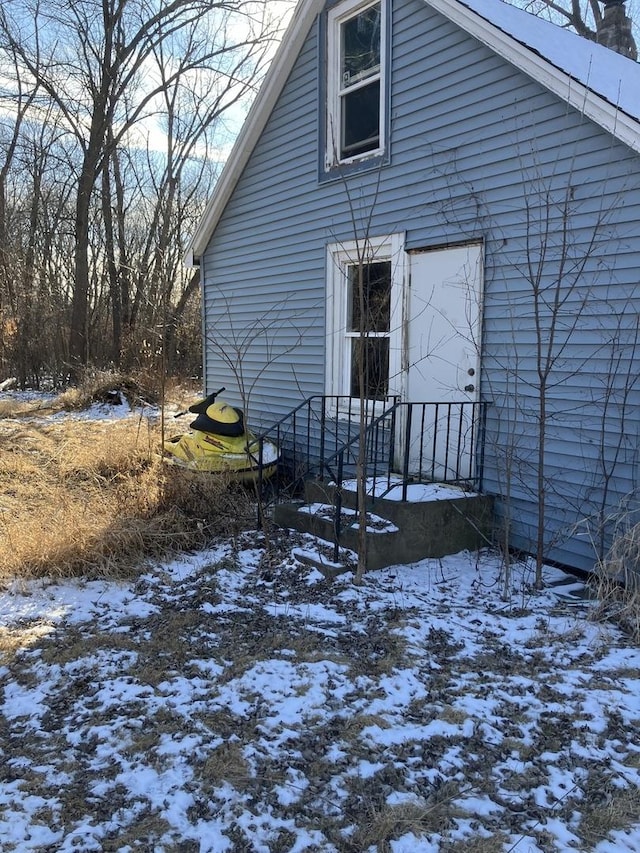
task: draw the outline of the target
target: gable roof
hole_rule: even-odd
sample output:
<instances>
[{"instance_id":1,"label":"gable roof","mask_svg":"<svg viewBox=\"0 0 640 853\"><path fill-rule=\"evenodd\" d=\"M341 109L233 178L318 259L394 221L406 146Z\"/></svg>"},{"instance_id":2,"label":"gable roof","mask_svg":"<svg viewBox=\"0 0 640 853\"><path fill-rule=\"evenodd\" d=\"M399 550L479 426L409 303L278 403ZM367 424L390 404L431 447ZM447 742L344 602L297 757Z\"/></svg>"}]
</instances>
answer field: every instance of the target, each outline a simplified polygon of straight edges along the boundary
<instances>
[{"instance_id":1,"label":"gable roof","mask_svg":"<svg viewBox=\"0 0 640 853\"><path fill-rule=\"evenodd\" d=\"M605 47L500 0L424 0L425 3L595 122L634 150L640 153L640 64L620 55ZM325 0L300 0L292 19L256 99L239 134L198 226L187 248L185 262L190 266L197 264L267 122L314 21L325 5Z\"/></svg>"},{"instance_id":2,"label":"gable roof","mask_svg":"<svg viewBox=\"0 0 640 853\"><path fill-rule=\"evenodd\" d=\"M424 0L431 6L513 64L597 122L623 141L639 150L638 127L640 120L640 64L605 47L500 0ZM625 118L631 119L632 133L628 140L624 134ZM595 98L601 99L600 110L596 110ZM606 112L613 121L608 127Z\"/></svg>"}]
</instances>

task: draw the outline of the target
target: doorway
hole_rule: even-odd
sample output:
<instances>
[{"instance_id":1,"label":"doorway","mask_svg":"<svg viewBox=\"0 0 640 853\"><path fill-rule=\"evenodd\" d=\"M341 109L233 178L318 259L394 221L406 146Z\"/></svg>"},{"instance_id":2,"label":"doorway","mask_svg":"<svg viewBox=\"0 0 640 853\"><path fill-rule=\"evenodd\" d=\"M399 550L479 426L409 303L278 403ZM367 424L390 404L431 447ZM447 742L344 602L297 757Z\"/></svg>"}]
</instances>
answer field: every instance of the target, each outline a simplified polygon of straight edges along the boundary
<instances>
[{"instance_id":1,"label":"doorway","mask_svg":"<svg viewBox=\"0 0 640 853\"><path fill-rule=\"evenodd\" d=\"M428 473L431 478L451 480L456 470L466 471L470 468L475 427L474 407L461 404L479 402L481 316L482 312L483 243L409 252L409 286L407 296L407 317L404 347L405 383L405 399L409 402L430 405L413 407L408 456L410 473Z\"/></svg>"}]
</instances>

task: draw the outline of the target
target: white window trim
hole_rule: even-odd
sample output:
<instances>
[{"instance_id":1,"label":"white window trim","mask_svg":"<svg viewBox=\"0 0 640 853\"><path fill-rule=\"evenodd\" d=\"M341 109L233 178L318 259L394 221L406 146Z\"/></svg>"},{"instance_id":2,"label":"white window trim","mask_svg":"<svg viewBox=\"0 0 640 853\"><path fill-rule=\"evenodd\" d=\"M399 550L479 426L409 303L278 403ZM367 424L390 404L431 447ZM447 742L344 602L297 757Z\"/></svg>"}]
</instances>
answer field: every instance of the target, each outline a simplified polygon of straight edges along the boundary
<instances>
[{"instance_id":1,"label":"white window trim","mask_svg":"<svg viewBox=\"0 0 640 853\"><path fill-rule=\"evenodd\" d=\"M326 137L325 166L327 171L338 165L346 165L382 155L385 149L386 107L387 25L386 21L387 11L387 0L380 0L381 11L380 32L380 69L379 73L380 95L379 146L375 149L347 158L340 158L341 113L339 72L340 66L340 27L343 22L362 10L375 4L379 0L347 0L328 12L327 38Z\"/></svg>"},{"instance_id":2,"label":"white window trim","mask_svg":"<svg viewBox=\"0 0 640 853\"><path fill-rule=\"evenodd\" d=\"M391 290L389 344L389 381L388 396L402 396L404 389L403 358L404 334L406 255L404 250L405 240L404 232L391 235L364 240L327 245L326 337L327 335L325 385L327 395L349 398L350 388L350 364L348 354L350 338L347 327L348 311L348 284L347 267L358 262L359 252L366 263L389 260L391 264ZM384 404L381 400L369 403L369 411L382 412ZM351 413L359 413L359 399L352 398Z\"/></svg>"}]
</instances>

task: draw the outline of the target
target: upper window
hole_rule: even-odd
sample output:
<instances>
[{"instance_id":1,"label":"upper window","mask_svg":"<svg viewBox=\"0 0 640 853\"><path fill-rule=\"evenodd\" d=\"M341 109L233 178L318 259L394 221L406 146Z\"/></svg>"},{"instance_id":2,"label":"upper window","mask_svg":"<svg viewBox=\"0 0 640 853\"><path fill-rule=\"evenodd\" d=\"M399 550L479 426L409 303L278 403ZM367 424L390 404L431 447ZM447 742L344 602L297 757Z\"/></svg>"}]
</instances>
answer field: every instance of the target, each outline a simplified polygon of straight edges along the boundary
<instances>
[{"instance_id":1,"label":"upper window","mask_svg":"<svg viewBox=\"0 0 640 853\"><path fill-rule=\"evenodd\" d=\"M353 162L364 157L382 153L385 115L384 104L385 31L383 2L364 4L352 2L340 5L329 12L328 27L326 162L327 168L340 164Z\"/></svg>"}]
</instances>

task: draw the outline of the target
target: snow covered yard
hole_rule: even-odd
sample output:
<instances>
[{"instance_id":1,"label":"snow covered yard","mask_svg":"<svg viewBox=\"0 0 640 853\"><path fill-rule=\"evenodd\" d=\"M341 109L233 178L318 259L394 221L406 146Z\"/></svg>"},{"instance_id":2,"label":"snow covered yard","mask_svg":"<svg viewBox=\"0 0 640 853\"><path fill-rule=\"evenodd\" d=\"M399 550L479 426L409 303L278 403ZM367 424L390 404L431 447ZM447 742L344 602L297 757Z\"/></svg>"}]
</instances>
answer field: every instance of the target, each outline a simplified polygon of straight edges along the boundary
<instances>
[{"instance_id":1,"label":"snow covered yard","mask_svg":"<svg viewBox=\"0 0 640 853\"><path fill-rule=\"evenodd\" d=\"M358 588L347 575L332 582L294 558L301 539L283 534L276 543L277 561L266 564L259 534L246 534L238 540L148 570L135 582L28 582L0 594L0 849L6 851L405 851L409 853L518 851L640 851L640 652L612 626L588 620L587 609L553 592L532 593L526 566L515 566L511 601L500 600L499 563L493 554L464 555L371 573Z\"/></svg>"}]
</instances>

